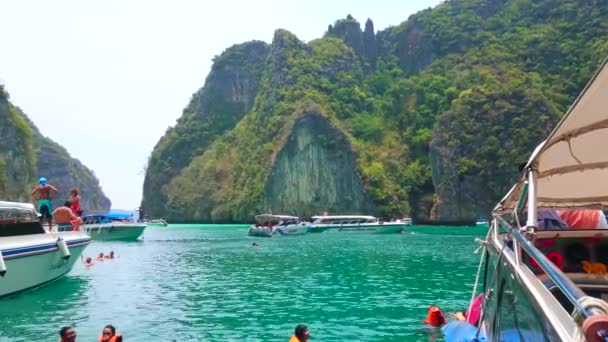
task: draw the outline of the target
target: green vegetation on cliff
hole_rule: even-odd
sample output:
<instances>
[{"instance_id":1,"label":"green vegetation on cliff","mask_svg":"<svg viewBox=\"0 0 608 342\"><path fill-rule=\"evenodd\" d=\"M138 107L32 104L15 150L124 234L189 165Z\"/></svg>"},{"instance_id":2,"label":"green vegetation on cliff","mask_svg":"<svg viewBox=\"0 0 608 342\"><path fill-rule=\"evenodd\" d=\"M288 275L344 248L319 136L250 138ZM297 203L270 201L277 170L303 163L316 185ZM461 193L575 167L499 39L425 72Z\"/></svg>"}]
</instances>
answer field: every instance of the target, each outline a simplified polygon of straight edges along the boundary
<instances>
[{"instance_id":1,"label":"green vegetation on cliff","mask_svg":"<svg viewBox=\"0 0 608 342\"><path fill-rule=\"evenodd\" d=\"M268 47L266 43L256 41L233 46L214 60L214 65L206 80L207 86L195 93L175 127L169 129L156 146L149 160L144 185L144 198L146 211L159 217L164 216L167 201L168 183L198 155L202 154L217 137L234 127L244 114L250 110L257 94Z\"/></svg>"},{"instance_id":2,"label":"green vegetation on cliff","mask_svg":"<svg viewBox=\"0 0 608 342\"><path fill-rule=\"evenodd\" d=\"M27 120L20 111L9 102L9 96L2 86L0 86L0 135L3 139L0 143L0 198L5 199L19 200L21 201L29 199L30 184L36 169L36 156L33 143L34 137L34 133Z\"/></svg>"},{"instance_id":3,"label":"green vegetation on cliff","mask_svg":"<svg viewBox=\"0 0 608 342\"><path fill-rule=\"evenodd\" d=\"M55 207L69 198L69 192L71 188L76 187L80 189L83 201L82 205L85 210L109 210L111 202L103 193L93 172L77 160L72 158L63 147L41 134L35 126L19 108L10 103L8 94L0 84L0 135L2 139L0 143L0 200L31 202L30 190L37 185L38 176L44 176L61 191L54 201Z\"/></svg>"},{"instance_id":4,"label":"green vegetation on cliff","mask_svg":"<svg viewBox=\"0 0 608 342\"><path fill-rule=\"evenodd\" d=\"M276 31L271 47L255 42L234 46L217 59L204 87L195 96L175 128L170 129L155 148L148 167L144 189L144 206L150 215L185 221L248 221L254 213L269 210L308 216L325 210L335 213L371 213L382 216L407 215L423 218L436 215L444 219L473 219L488 212L517 176L517 166L552 128L608 52L608 6L601 0L582 3L572 0L453 0L414 15L400 25L375 33L370 19L362 31L359 23L350 16L331 25L324 37L305 44L285 30ZM246 96L235 96L242 87L236 74L255 75L255 87L247 87ZM214 110L202 109L202 102L219 104ZM230 77L216 77L219 71L228 68ZM252 53L250 43L261 46ZM213 112L215 116L191 114ZM213 89L231 89L221 94Z\"/></svg>"}]
</instances>

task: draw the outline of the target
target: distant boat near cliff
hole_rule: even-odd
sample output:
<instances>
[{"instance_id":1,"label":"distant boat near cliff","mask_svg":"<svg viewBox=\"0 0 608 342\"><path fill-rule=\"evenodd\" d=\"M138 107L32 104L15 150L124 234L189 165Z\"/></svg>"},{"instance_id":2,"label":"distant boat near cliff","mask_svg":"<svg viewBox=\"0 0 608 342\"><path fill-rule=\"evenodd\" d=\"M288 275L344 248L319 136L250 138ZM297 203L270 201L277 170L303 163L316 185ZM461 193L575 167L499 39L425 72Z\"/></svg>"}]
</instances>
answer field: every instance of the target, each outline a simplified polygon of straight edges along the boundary
<instances>
[{"instance_id":1,"label":"distant boat near cliff","mask_svg":"<svg viewBox=\"0 0 608 342\"><path fill-rule=\"evenodd\" d=\"M478 219L476 222L476 226L488 226L489 224L488 220L484 219Z\"/></svg>"},{"instance_id":2,"label":"distant boat near cliff","mask_svg":"<svg viewBox=\"0 0 608 342\"><path fill-rule=\"evenodd\" d=\"M303 235L307 233L310 224L299 219L299 217L286 215L263 214L255 216L256 223L249 228L248 235L262 237L270 237L275 235L280 236L292 236Z\"/></svg>"},{"instance_id":3,"label":"distant boat near cliff","mask_svg":"<svg viewBox=\"0 0 608 342\"><path fill-rule=\"evenodd\" d=\"M166 220L162 219L154 219L156 220L151 220L144 222L149 226L153 226L166 227L168 226L168 222Z\"/></svg>"},{"instance_id":4,"label":"distant boat near cliff","mask_svg":"<svg viewBox=\"0 0 608 342\"><path fill-rule=\"evenodd\" d=\"M137 223L132 221L132 216L128 214L112 213L108 213L104 214L96 214L83 217L84 224L80 228L92 237L93 240L137 240L143 233L147 225L143 223Z\"/></svg>"},{"instance_id":5,"label":"distant boat near cliff","mask_svg":"<svg viewBox=\"0 0 608 342\"><path fill-rule=\"evenodd\" d=\"M411 219L397 220L384 222L373 216L347 215L343 215L339 216L316 216L312 217L313 221L309 229L311 232L352 233L371 233L380 234L397 233L405 229L405 227L411 225Z\"/></svg>"}]
</instances>

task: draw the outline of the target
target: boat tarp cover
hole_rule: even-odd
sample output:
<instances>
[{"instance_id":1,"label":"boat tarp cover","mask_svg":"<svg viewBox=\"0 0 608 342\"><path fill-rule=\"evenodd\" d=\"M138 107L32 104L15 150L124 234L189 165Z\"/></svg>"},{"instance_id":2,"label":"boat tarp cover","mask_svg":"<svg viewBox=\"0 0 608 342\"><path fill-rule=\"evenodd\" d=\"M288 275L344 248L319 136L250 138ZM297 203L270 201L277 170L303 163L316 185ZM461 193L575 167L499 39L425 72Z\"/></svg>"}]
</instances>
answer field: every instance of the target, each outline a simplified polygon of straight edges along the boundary
<instances>
[{"instance_id":1,"label":"boat tarp cover","mask_svg":"<svg viewBox=\"0 0 608 342\"><path fill-rule=\"evenodd\" d=\"M98 214L93 214L84 216L85 218L90 217L103 217L111 219L128 219L132 216L129 214L113 212L108 212L110 213Z\"/></svg>"},{"instance_id":2,"label":"boat tarp cover","mask_svg":"<svg viewBox=\"0 0 608 342\"><path fill-rule=\"evenodd\" d=\"M548 138L536 148L526 166L538 171L537 194L537 207L544 208L604 208L608 205L608 65L607 58L600 68ZM497 208L507 211L513 210L524 187L525 174L521 179L502 200Z\"/></svg>"},{"instance_id":3,"label":"boat tarp cover","mask_svg":"<svg viewBox=\"0 0 608 342\"><path fill-rule=\"evenodd\" d=\"M263 214L255 216L256 223L257 222L261 222L261 223L278 221L283 220L298 220L299 218L295 216L283 215Z\"/></svg>"}]
</instances>

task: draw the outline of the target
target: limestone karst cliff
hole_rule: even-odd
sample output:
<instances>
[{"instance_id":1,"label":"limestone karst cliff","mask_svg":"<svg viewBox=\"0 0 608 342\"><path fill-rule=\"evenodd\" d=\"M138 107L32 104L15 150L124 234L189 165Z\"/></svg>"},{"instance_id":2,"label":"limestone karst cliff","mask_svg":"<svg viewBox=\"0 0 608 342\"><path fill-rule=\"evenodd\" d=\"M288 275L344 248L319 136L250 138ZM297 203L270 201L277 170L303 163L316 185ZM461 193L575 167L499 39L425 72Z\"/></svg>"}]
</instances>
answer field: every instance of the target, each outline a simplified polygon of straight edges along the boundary
<instances>
[{"instance_id":1,"label":"limestone karst cliff","mask_svg":"<svg viewBox=\"0 0 608 342\"><path fill-rule=\"evenodd\" d=\"M268 210L306 216L324 211L335 213L367 213L385 217L410 215L419 219L472 220L487 213L517 177L517 166L554 126L608 52L608 7L600 0L581 2L573 0L452 0L415 14L399 25L376 32L371 19L362 25L350 15L331 24L322 38L303 43L291 32L277 29L271 43L251 42L231 47L217 58L204 86L196 94L175 127L169 129L152 154L146 176L143 204L149 214L181 221L245 222L257 213Z\"/></svg>"},{"instance_id":2,"label":"limestone karst cliff","mask_svg":"<svg viewBox=\"0 0 608 342\"><path fill-rule=\"evenodd\" d=\"M64 148L50 139L42 135L36 127L19 108L10 103L7 92L0 86L0 149L0 200L32 202L30 192L37 183L39 177L44 176L61 191L54 201L55 207L69 198L69 192L71 188L78 187L82 195L82 207L88 211L105 211L110 208L111 202L104 194L93 172L76 159L72 158Z\"/></svg>"}]
</instances>

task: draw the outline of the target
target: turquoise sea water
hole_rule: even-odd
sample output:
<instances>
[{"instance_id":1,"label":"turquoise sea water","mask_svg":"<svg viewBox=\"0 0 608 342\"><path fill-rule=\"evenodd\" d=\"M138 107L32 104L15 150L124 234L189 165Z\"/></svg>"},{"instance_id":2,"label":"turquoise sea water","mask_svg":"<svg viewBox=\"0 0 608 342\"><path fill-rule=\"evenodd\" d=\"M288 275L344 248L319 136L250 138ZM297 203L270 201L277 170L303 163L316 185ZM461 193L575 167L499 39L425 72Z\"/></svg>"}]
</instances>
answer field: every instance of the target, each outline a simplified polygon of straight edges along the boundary
<instances>
[{"instance_id":1,"label":"turquoise sea water","mask_svg":"<svg viewBox=\"0 0 608 342\"><path fill-rule=\"evenodd\" d=\"M422 325L429 305L437 304L446 312L463 310L468 303L478 261L474 237L485 235L487 228L471 227L456 228L416 227L407 233L391 235L313 234L297 237L251 238L246 235L247 226L173 225L167 228L149 227L140 242L92 242L83 255L93 257L99 253L113 250L120 256L116 260L100 262L88 269L79 262L68 276L43 288L0 301L0 341L57 341L60 326L74 325L80 341L95 341L105 324L114 324L128 341L287 341L297 323L308 324L312 341L442 341L441 331ZM261 248L252 247L252 241L260 242Z\"/></svg>"}]
</instances>

